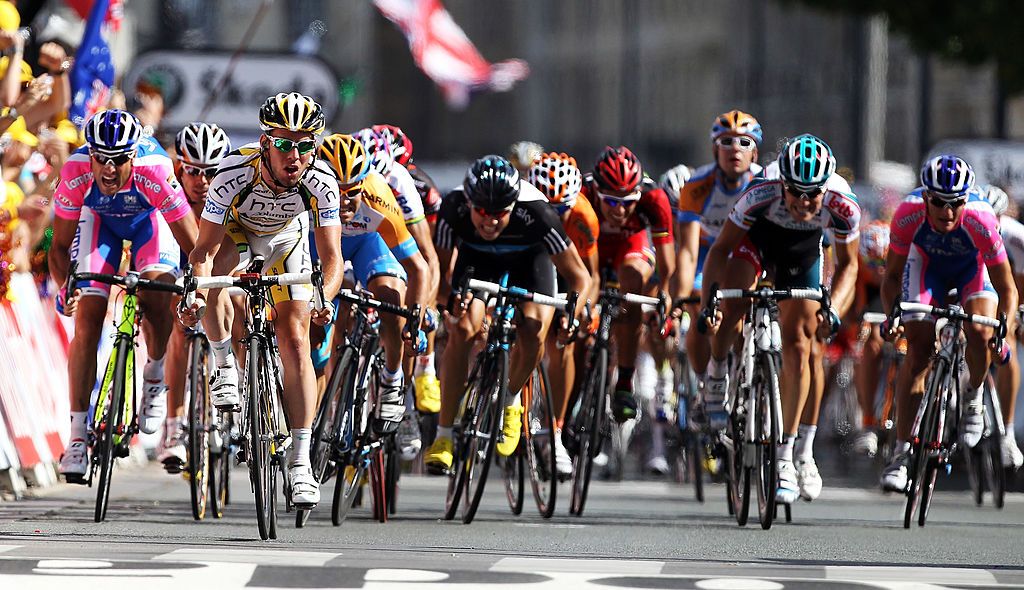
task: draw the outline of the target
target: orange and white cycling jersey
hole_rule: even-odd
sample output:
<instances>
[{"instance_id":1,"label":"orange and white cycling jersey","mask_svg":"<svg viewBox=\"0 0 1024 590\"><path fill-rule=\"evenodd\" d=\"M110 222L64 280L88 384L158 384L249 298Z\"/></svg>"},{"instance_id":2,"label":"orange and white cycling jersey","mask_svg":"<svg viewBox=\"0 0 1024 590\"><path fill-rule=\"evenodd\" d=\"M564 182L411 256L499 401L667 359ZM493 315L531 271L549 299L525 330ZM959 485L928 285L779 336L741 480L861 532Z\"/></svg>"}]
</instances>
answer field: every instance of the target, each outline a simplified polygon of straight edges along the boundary
<instances>
[{"instance_id":1,"label":"orange and white cycling jersey","mask_svg":"<svg viewBox=\"0 0 1024 590\"><path fill-rule=\"evenodd\" d=\"M356 236L371 233L379 233L388 247L394 252L399 260L418 250L416 243L407 229L402 210L386 179L372 171L362 182L362 198L353 218L349 221L342 223L342 237Z\"/></svg>"},{"instance_id":2,"label":"orange and white cycling jersey","mask_svg":"<svg viewBox=\"0 0 1024 590\"><path fill-rule=\"evenodd\" d=\"M581 258L585 259L597 252L598 246L599 228L600 224L596 214L589 200L580 196L575 202L563 223L565 231L572 242L576 247Z\"/></svg>"},{"instance_id":3,"label":"orange and white cycling jersey","mask_svg":"<svg viewBox=\"0 0 1024 590\"><path fill-rule=\"evenodd\" d=\"M737 188L730 192L722 183L718 173L716 164L712 163L698 168L680 190L678 207L675 214L678 223L699 222L701 226L701 245L705 247L710 246L716 239L738 199L748 187L752 178L762 170L758 164L752 164L749 172L745 175Z\"/></svg>"}]
</instances>

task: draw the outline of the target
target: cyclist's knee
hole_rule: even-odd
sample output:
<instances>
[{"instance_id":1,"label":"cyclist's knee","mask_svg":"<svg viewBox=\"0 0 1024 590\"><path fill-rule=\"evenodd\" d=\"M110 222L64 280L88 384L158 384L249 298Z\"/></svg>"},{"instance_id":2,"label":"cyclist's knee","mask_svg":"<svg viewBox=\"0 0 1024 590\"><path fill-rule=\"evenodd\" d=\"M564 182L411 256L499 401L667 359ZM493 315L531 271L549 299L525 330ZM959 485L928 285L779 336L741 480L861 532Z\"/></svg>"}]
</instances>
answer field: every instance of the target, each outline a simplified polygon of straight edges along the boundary
<instances>
[{"instance_id":1,"label":"cyclist's knee","mask_svg":"<svg viewBox=\"0 0 1024 590\"><path fill-rule=\"evenodd\" d=\"M385 276L379 276L369 280L369 288L376 298L381 301L395 305L402 305L406 290L404 282L395 277Z\"/></svg>"}]
</instances>

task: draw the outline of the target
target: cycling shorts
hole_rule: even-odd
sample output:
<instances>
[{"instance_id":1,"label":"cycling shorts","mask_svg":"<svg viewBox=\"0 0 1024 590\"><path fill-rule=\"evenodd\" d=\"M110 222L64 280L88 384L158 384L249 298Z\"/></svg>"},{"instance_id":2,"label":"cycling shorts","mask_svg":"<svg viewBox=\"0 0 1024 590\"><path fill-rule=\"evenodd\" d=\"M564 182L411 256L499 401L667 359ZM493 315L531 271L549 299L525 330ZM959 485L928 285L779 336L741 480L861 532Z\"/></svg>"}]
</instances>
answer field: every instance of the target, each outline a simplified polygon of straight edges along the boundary
<instances>
[{"instance_id":1,"label":"cycling shorts","mask_svg":"<svg viewBox=\"0 0 1024 590\"><path fill-rule=\"evenodd\" d=\"M972 299L981 298L998 300L997 294L989 278L987 268L979 257L972 259L940 262L936 260L931 260L917 248L912 248L908 256L903 275L903 301L921 303L931 305L943 305L950 290L957 289L961 305ZM905 321L933 321L932 317L919 313L906 313L902 316Z\"/></svg>"},{"instance_id":2,"label":"cycling shorts","mask_svg":"<svg viewBox=\"0 0 1024 590\"><path fill-rule=\"evenodd\" d=\"M125 240L131 242L132 269L141 273L154 272L167 273L177 276L179 269L180 249L161 213L154 209L146 215L141 215L129 224L119 224L116 230L103 222L103 218L88 207L82 206L75 237L70 248L70 258L78 262L78 271L108 274L117 274L120 269ZM78 284L83 295L108 296L110 285L91 281Z\"/></svg>"},{"instance_id":3,"label":"cycling shorts","mask_svg":"<svg viewBox=\"0 0 1024 590\"><path fill-rule=\"evenodd\" d=\"M701 292L703 281L703 271L706 258L711 246L702 244L699 247L693 287L695 292Z\"/></svg>"},{"instance_id":4,"label":"cycling shorts","mask_svg":"<svg viewBox=\"0 0 1024 590\"><path fill-rule=\"evenodd\" d=\"M541 246L517 253L513 256L500 256L466 247L462 245L459 249L451 283L456 289L461 284L467 268L474 268L473 278L491 282L498 283L505 272L509 274L508 285L522 288L534 292L553 296L556 291L556 270L547 251Z\"/></svg>"},{"instance_id":5,"label":"cycling shorts","mask_svg":"<svg viewBox=\"0 0 1024 590\"><path fill-rule=\"evenodd\" d=\"M296 217L277 233L266 235L257 235L249 232L230 216L227 222L227 232L239 251L239 268L244 269L252 256L260 255L265 258L263 274L268 275L311 272L313 268L310 250L306 216L302 215ZM269 288L274 303L285 301L311 301L313 297L313 286L301 285L276 286Z\"/></svg>"},{"instance_id":6,"label":"cycling shorts","mask_svg":"<svg viewBox=\"0 0 1024 590\"><path fill-rule=\"evenodd\" d=\"M764 252L748 238L744 238L740 245L731 253L731 258L743 260L752 265L759 276L763 271L771 281L776 289L808 288L813 289L820 289L823 271L822 258L820 254L820 245L818 259L809 266L798 265L788 266L767 261Z\"/></svg>"},{"instance_id":7,"label":"cycling shorts","mask_svg":"<svg viewBox=\"0 0 1024 590\"><path fill-rule=\"evenodd\" d=\"M601 269L610 267L614 270L620 268L625 261L633 259L640 259L646 262L653 268L655 264L655 254L650 242L647 231L640 231L626 237L612 234L601 234L598 240L598 254Z\"/></svg>"},{"instance_id":8,"label":"cycling shorts","mask_svg":"<svg viewBox=\"0 0 1024 590\"><path fill-rule=\"evenodd\" d=\"M381 276L399 277L403 282L407 280L406 272L393 251L389 249L381 236L377 232L358 235L342 237L341 243L342 255L346 262L351 264L355 281L365 288L371 279Z\"/></svg>"}]
</instances>

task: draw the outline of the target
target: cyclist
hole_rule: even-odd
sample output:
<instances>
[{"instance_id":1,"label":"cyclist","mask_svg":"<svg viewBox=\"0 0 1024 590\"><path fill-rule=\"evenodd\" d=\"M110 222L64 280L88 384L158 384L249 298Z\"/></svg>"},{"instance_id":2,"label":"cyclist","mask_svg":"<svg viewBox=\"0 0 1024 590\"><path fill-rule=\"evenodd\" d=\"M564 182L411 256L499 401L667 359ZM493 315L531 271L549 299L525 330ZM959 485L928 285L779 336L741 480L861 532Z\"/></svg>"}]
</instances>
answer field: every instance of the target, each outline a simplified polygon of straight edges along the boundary
<instances>
[{"instance_id":1,"label":"cyclist","mask_svg":"<svg viewBox=\"0 0 1024 590\"><path fill-rule=\"evenodd\" d=\"M517 141L510 145L508 153L507 159L516 169L523 178L527 177L530 169L535 160L541 156L545 150L541 145L531 141Z\"/></svg>"},{"instance_id":2,"label":"cyclist","mask_svg":"<svg viewBox=\"0 0 1024 590\"><path fill-rule=\"evenodd\" d=\"M672 288L674 298L684 298L700 292L707 253L722 229L737 200L762 168L757 162L759 145L764 137L761 126L753 116L738 110L732 110L718 116L712 124L710 136L714 161L697 169L675 194L677 204L676 215L677 270ZM703 373L710 356L710 344L708 338L697 330L689 330L686 339L686 351L697 374L698 383L704 383L707 375ZM717 430L724 428L728 417L723 407L724 397L721 392L703 391L704 412L696 411L694 416L700 419L703 412L709 418L711 428ZM698 307L695 303L687 309L691 317L697 317Z\"/></svg>"},{"instance_id":3,"label":"cyclist","mask_svg":"<svg viewBox=\"0 0 1024 590\"><path fill-rule=\"evenodd\" d=\"M926 161L920 172L921 185L907 196L896 211L890 226L890 246L881 290L884 309L892 309L898 300L941 305L950 289L956 288L960 303L966 312L994 317L997 311L1005 313L1011 328L1017 305L1017 293L1006 251L998 231L998 222L992 208L974 187L974 171L968 163L957 156L939 155ZM896 383L897 453L881 476L881 487L889 491L905 492L908 483L908 456L912 426L918 405L914 400L923 394L927 370L934 348L935 329L931 318L922 314L903 314L904 332L908 345L907 355L900 368ZM965 324L967 343L965 354L970 376L969 386L963 393L960 432L963 442L970 448L980 440L984 424L983 418L982 387L992 359L992 329L975 324ZM1004 356L1010 350L1004 346L997 352ZM892 337L886 325L882 333Z\"/></svg>"},{"instance_id":4,"label":"cyclist","mask_svg":"<svg viewBox=\"0 0 1024 590\"><path fill-rule=\"evenodd\" d=\"M852 450L856 453L874 457L878 449L877 418L875 410L875 400L880 378L879 374L884 343L878 325L863 327L861 353L855 373L855 385L862 418L862 430L853 438ZM886 313L882 305L880 289L885 270L885 263L890 243L889 222L876 220L865 225L861 232L859 274L855 302L850 318L857 323L865 312Z\"/></svg>"},{"instance_id":5,"label":"cyclist","mask_svg":"<svg viewBox=\"0 0 1024 590\"><path fill-rule=\"evenodd\" d=\"M77 260L81 272L116 273L121 265L123 240L131 241L132 266L145 278L172 281L178 270L180 248L193 248L198 228L174 174L171 159L154 139L142 136L142 125L132 113L114 109L95 114L85 125L86 145L75 151L62 168L55 196L55 217L48 265L55 283L65 284L71 258ZM109 287L101 283L88 282L79 287L67 301L63 300L64 288L57 295L57 309L75 317L75 335L70 344L68 365L71 413L70 442L60 461L60 473L71 483L84 483L88 467L87 426L90 397L96 378L96 354L108 305ZM170 294L144 290L139 296L143 307L148 359L143 371L144 389L138 428L145 433L156 432L165 416L167 387L164 378L164 358L174 319L169 313Z\"/></svg>"},{"instance_id":6,"label":"cyclist","mask_svg":"<svg viewBox=\"0 0 1024 590\"><path fill-rule=\"evenodd\" d=\"M349 135L335 134L325 138L317 153L330 167L336 176L341 193L342 254L352 265L355 279L379 300L401 307L406 299L420 301L424 299L423 291L429 287L429 268L405 224L400 206L384 178L371 170L370 157L359 140ZM402 330L404 320L392 314L381 314L380 336L385 358L385 368L380 377L380 391L375 415L380 419L375 428L382 433L390 433L397 427L404 413L404 388ZM335 333L336 337L344 333L339 319ZM417 290L407 293L406 282Z\"/></svg>"},{"instance_id":7,"label":"cyclist","mask_svg":"<svg viewBox=\"0 0 1024 590\"><path fill-rule=\"evenodd\" d=\"M757 181L743 193L708 253L704 268L702 300L708 302L712 283L727 288L753 288L763 270L778 289L797 288L820 288L822 281L822 230L832 229L837 260L832 292L833 308L823 315L817 302L796 299L779 302L782 349L782 364L779 370L783 423L783 441L778 452L778 477L777 500L787 504L794 502L800 494L797 469L794 463L794 446L800 417L811 386L811 369L821 362L820 347L813 346L814 335L832 334L838 328L840 315L851 305L858 265L857 257L860 208L854 195L827 189L826 184L835 171L835 160L828 145L814 135L804 134L786 141L779 156L780 179ZM711 324L719 326L712 338L707 385L708 394L720 398L728 389L727 356L740 332L746 303L728 300Z\"/></svg>"},{"instance_id":8,"label":"cyclist","mask_svg":"<svg viewBox=\"0 0 1024 590\"><path fill-rule=\"evenodd\" d=\"M582 188L583 176L574 159L566 154L553 152L543 154L535 160L529 171L529 182L543 193L561 221L566 233L576 248L590 276L590 293L580 293L580 301L596 301L600 284L598 273L598 249L599 223L593 208L587 199L579 198ZM552 402L555 408L556 434L555 439L556 465L559 475L571 475L572 462L561 440L561 430L570 396L575 382L575 341L571 341L563 347L557 345L554 334L549 332L546 349L549 359L549 375L551 382ZM566 292L565 279L558 276L559 292Z\"/></svg>"},{"instance_id":9,"label":"cyclist","mask_svg":"<svg viewBox=\"0 0 1024 590\"><path fill-rule=\"evenodd\" d=\"M621 146L617 148L606 147L596 162L592 174L585 183L583 194L592 202L600 224L599 259L602 271L606 269L614 274L623 292L645 294L658 288L654 271L662 287L670 284L675 264L673 249L672 214L668 198L662 189L642 183L644 176L640 161L628 148ZM628 306L615 328L618 364L618 377L612 401L613 415L619 423L637 416L637 403L633 395L633 375L640 342L642 314L637 306ZM658 348L653 342L650 347L653 355Z\"/></svg>"},{"instance_id":10,"label":"cyclist","mask_svg":"<svg viewBox=\"0 0 1024 590\"><path fill-rule=\"evenodd\" d=\"M324 131L324 116L321 106L310 98L294 92L267 97L258 114L263 133L257 141L238 148L223 159L211 184L200 225L199 239L189 258L197 276L228 274L235 268L240 252L220 246L228 232L241 249L266 258L265 274L305 272L312 270L307 226L312 223L317 250L323 266L323 288L328 301L335 295L342 277L341 238L338 183L328 164L316 159L317 137ZM271 294L276 310L274 325L284 371L283 409L288 417L292 443L289 467L293 504L306 509L319 503L319 486L311 471L309 459L310 429L316 407L316 380L310 352L309 323L325 325L332 319L333 309L310 309L313 292L312 286L271 287ZM214 405L221 410L239 410L238 379L231 344L232 307L226 289L211 289L203 323L216 360L211 395ZM181 314L185 325L196 325L204 296L199 292L196 304Z\"/></svg>"},{"instance_id":11,"label":"cyclist","mask_svg":"<svg viewBox=\"0 0 1024 590\"><path fill-rule=\"evenodd\" d=\"M444 197L438 222L437 243L443 268L450 268L453 255L457 254L454 267L444 287L459 285L469 268L475 269L475 278L497 282L506 271L511 285L552 296L556 289L555 270L564 277L569 290L582 294L590 292L588 273L573 243L569 240L557 215L548 204L545 196L519 176L518 171L504 158L493 154L479 159L470 167L462 186L452 190ZM481 329L485 313L484 302L465 294L454 298L446 348L441 370L442 400L436 438L423 458L431 473L445 473L452 464L452 426L465 385L472 342ZM511 353L508 391L518 392L504 412L503 439L497 446L498 453L508 457L518 445L523 410L518 393L542 358L542 344L553 316L553 308L522 302L516 315L517 323L516 340ZM584 305L577 305L574 318L563 323L563 341L584 312Z\"/></svg>"},{"instance_id":12,"label":"cyclist","mask_svg":"<svg viewBox=\"0 0 1024 590\"><path fill-rule=\"evenodd\" d=\"M216 173L218 164L231 150L230 141L225 131L215 125L193 122L181 129L175 139L176 175L182 186L185 197L197 222L201 217L211 180ZM161 443L158 448L157 458L171 474L181 472L187 459L187 430L185 420L185 377L188 369L187 348L184 330L177 322L171 334L166 363L168 394L168 414ZM187 261L188 253L182 252L181 259L183 263Z\"/></svg>"},{"instance_id":13,"label":"cyclist","mask_svg":"<svg viewBox=\"0 0 1024 590\"><path fill-rule=\"evenodd\" d=\"M1013 338L1008 338L1005 343L1009 348L1009 362L997 369L996 387L999 395L1005 427L1005 435L1002 442L1002 450L1003 466L1020 468L1024 462L1024 457L1016 443L1014 423L1014 416L1020 382L1020 370L1016 355L1016 344ZM1019 294L1024 285L1024 225L1006 213L1009 207L1009 196L1000 188L993 185L980 187L981 192L992 207L999 221L999 227L1013 272L1015 284Z\"/></svg>"}]
</instances>

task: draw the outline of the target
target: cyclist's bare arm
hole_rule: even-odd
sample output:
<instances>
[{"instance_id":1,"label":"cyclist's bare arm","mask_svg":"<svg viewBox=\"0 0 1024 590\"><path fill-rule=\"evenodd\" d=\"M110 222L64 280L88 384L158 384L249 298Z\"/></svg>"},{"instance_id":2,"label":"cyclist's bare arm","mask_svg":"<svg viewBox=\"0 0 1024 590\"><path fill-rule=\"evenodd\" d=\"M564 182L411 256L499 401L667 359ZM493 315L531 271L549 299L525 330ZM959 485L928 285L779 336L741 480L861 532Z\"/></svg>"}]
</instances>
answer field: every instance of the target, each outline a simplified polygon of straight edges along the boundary
<instances>
[{"instance_id":1,"label":"cyclist's bare arm","mask_svg":"<svg viewBox=\"0 0 1024 590\"><path fill-rule=\"evenodd\" d=\"M436 291L436 284L430 282L432 275L430 268L421 252L416 252L400 261L408 275L408 285L409 289L406 294L406 302L418 303L425 307L430 305L431 300L428 299L431 291Z\"/></svg>"},{"instance_id":2,"label":"cyclist's bare arm","mask_svg":"<svg viewBox=\"0 0 1024 590\"><path fill-rule=\"evenodd\" d=\"M421 254L427 265L430 273L428 279L424 284L428 287L424 297L433 299L437 299L441 276L441 268L447 268L439 263L439 255L432 241L430 228L428 223L421 221L406 227L417 244Z\"/></svg>"},{"instance_id":3,"label":"cyclist's bare arm","mask_svg":"<svg viewBox=\"0 0 1024 590\"><path fill-rule=\"evenodd\" d=\"M833 245L836 260L831 292L831 302L840 317L843 317L852 305L855 297L855 285L858 272L859 258L859 239L855 239L845 243L837 243Z\"/></svg>"},{"instance_id":4,"label":"cyclist's bare arm","mask_svg":"<svg viewBox=\"0 0 1024 590\"><path fill-rule=\"evenodd\" d=\"M691 294L695 277L700 240L700 224L694 220L676 224L677 255L676 260L676 271L671 282L670 287L673 300L687 297Z\"/></svg>"},{"instance_id":5,"label":"cyclist's bare arm","mask_svg":"<svg viewBox=\"0 0 1024 590\"><path fill-rule=\"evenodd\" d=\"M998 311L1006 315L1008 334L1013 332L1018 300L1018 293L1014 281L1012 269L1008 260L1004 260L1002 263L988 267L990 279L999 297Z\"/></svg>"},{"instance_id":6,"label":"cyclist's bare arm","mask_svg":"<svg viewBox=\"0 0 1024 590\"><path fill-rule=\"evenodd\" d=\"M451 265L457 250L451 250L441 247L437 247L436 251L439 263L439 268L443 270L439 276L437 301L446 302L453 289L451 282Z\"/></svg>"},{"instance_id":7,"label":"cyclist's bare arm","mask_svg":"<svg viewBox=\"0 0 1024 590\"><path fill-rule=\"evenodd\" d=\"M344 263L340 248L341 238L341 226L328 226L314 228L314 238L323 274L323 289L326 302L332 300L339 290L343 276Z\"/></svg>"},{"instance_id":8,"label":"cyclist's bare arm","mask_svg":"<svg viewBox=\"0 0 1024 590\"><path fill-rule=\"evenodd\" d=\"M661 281L661 290L667 289L674 279L674 273L676 266L676 259L673 242L654 245L656 264L656 268Z\"/></svg>"},{"instance_id":9,"label":"cyclist's bare arm","mask_svg":"<svg viewBox=\"0 0 1024 590\"><path fill-rule=\"evenodd\" d=\"M54 216L53 223L53 233L52 244L48 253L48 263L51 276L56 284L61 286L65 284L70 263L70 248L75 236L79 220L64 219L58 216Z\"/></svg>"},{"instance_id":10,"label":"cyclist's bare arm","mask_svg":"<svg viewBox=\"0 0 1024 590\"><path fill-rule=\"evenodd\" d=\"M550 257L560 275L564 277L568 285L570 292L581 293L589 293L591 278L574 244L570 244L569 248ZM585 312L583 305L577 305L574 310L574 317L577 321L581 320Z\"/></svg>"},{"instance_id":11,"label":"cyclist's bare arm","mask_svg":"<svg viewBox=\"0 0 1024 590\"><path fill-rule=\"evenodd\" d=\"M582 259L590 278L590 287L585 297L581 291L580 298L580 304L577 306L583 306L584 302L588 301L596 303L599 297L600 290L599 261L598 251L596 249L587 256Z\"/></svg>"},{"instance_id":12,"label":"cyclist's bare arm","mask_svg":"<svg viewBox=\"0 0 1024 590\"><path fill-rule=\"evenodd\" d=\"M731 252L738 246L746 235L747 231L730 220L726 220L722 230L709 251L705 262L702 295L702 303L706 305L709 299L711 285L723 283L725 269Z\"/></svg>"},{"instance_id":13,"label":"cyclist's bare arm","mask_svg":"<svg viewBox=\"0 0 1024 590\"><path fill-rule=\"evenodd\" d=\"M169 228L173 236L181 249L186 252L191 252L194 248L196 244L199 226L196 221L195 216L190 213L181 219L168 223Z\"/></svg>"},{"instance_id":14,"label":"cyclist's bare arm","mask_svg":"<svg viewBox=\"0 0 1024 590\"><path fill-rule=\"evenodd\" d=\"M885 271L880 290L880 294L883 305L883 309L887 313L891 310L897 301L901 298L902 292L902 279L907 260L907 255L898 254L890 248L886 258Z\"/></svg>"}]
</instances>

